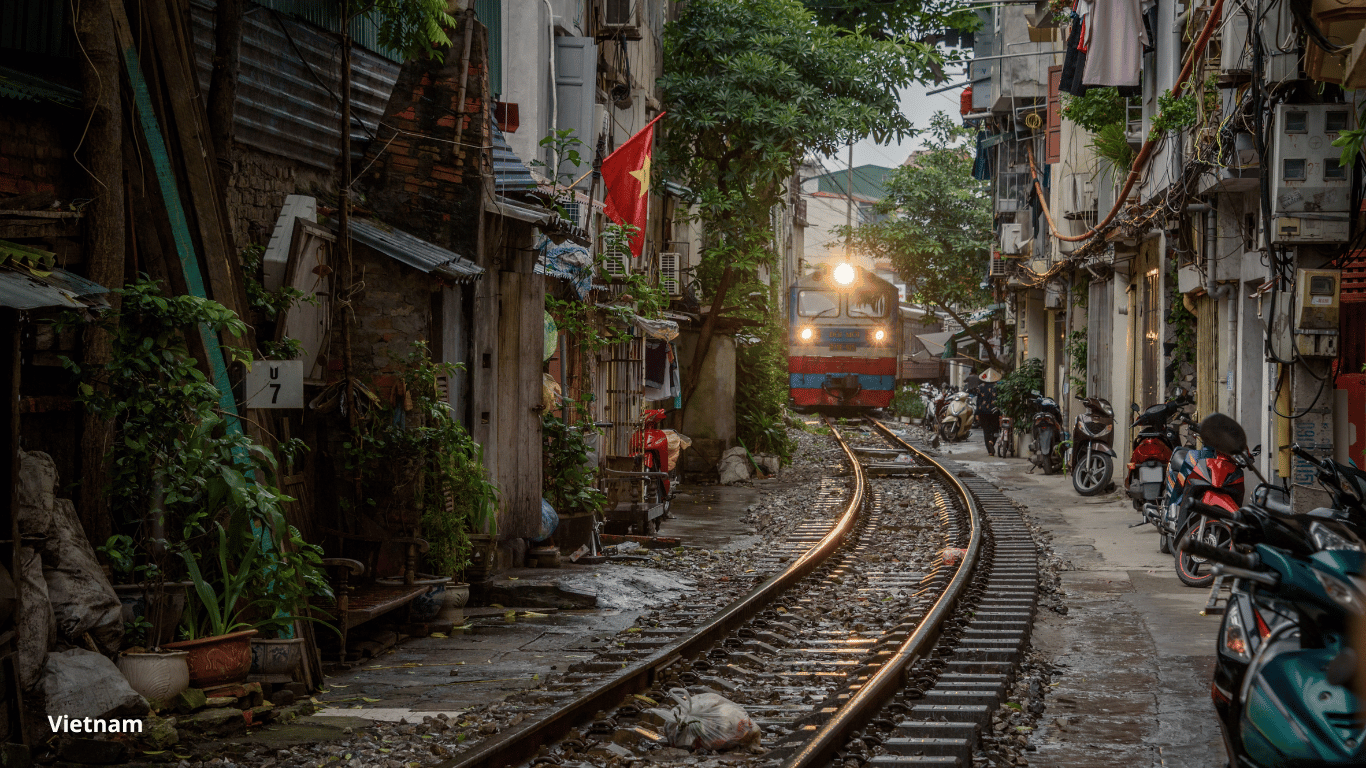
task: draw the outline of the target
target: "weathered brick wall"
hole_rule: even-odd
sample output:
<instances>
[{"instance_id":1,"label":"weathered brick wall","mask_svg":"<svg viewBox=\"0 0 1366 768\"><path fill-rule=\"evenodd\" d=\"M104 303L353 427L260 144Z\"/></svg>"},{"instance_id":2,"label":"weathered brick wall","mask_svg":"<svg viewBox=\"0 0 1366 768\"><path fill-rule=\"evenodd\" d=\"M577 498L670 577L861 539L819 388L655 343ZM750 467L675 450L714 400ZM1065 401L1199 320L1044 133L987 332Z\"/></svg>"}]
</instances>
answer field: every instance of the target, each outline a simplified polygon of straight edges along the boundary
<instances>
[{"instance_id":1,"label":"weathered brick wall","mask_svg":"<svg viewBox=\"0 0 1366 768\"><path fill-rule=\"evenodd\" d=\"M475 23L463 108L459 101L464 30L451 33L454 43L443 60L408 61L403 66L385 112L379 140L372 143L365 161L369 168L362 180L371 206L382 219L417 236L467 256L476 255L478 222L481 209L483 158L490 139L485 100L487 46L485 28Z\"/></svg>"},{"instance_id":2,"label":"weathered brick wall","mask_svg":"<svg viewBox=\"0 0 1366 768\"><path fill-rule=\"evenodd\" d=\"M49 198L69 202L76 182L68 175L71 170L79 171L70 160L68 137L64 136L56 108L25 101L6 99L0 103L0 198L15 196L32 196L32 203L40 202L37 198Z\"/></svg>"},{"instance_id":3,"label":"weathered brick wall","mask_svg":"<svg viewBox=\"0 0 1366 768\"><path fill-rule=\"evenodd\" d=\"M226 200L233 243L239 250L251 244L267 245L285 198L291 194L313 194L323 189L335 189L335 174L292 160L240 145L236 145L231 170L226 175Z\"/></svg>"},{"instance_id":4,"label":"weathered brick wall","mask_svg":"<svg viewBox=\"0 0 1366 768\"><path fill-rule=\"evenodd\" d=\"M364 289L353 303L352 356L354 372L364 379L376 378L397 373L413 342L430 340L431 336L431 293L439 284L435 278L356 243L354 247L355 279L364 281ZM341 361L340 332L334 334L334 361ZM331 367L341 370L335 363Z\"/></svg>"}]
</instances>

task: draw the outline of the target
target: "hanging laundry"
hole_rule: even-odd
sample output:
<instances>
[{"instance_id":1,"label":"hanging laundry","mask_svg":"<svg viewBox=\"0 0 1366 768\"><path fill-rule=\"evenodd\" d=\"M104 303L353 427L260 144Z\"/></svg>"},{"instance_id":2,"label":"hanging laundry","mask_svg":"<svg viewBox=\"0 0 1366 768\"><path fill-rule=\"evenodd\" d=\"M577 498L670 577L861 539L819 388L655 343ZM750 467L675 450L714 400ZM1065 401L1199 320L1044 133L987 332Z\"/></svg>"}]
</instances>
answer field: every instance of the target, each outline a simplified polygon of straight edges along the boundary
<instances>
[{"instance_id":1,"label":"hanging laundry","mask_svg":"<svg viewBox=\"0 0 1366 768\"><path fill-rule=\"evenodd\" d=\"M1065 55L1059 88L1060 91L1075 96L1082 96L1085 92L1082 75L1085 67L1086 53L1080 48L1085 24L1081 16L1074 11L1065 48Z\"/></svg>"},{"instance_id":2,"label":"hanging laundry","mask_svg":"<svg viewBox=\"0 0 1366 768\"><path fill-rule=\"evenodd\" d=\"M1086 87L1132 87L1138 85L1142 67L1142 53L1148 37L1143 25L1139 0L1096 0L1091 11L1091 21L1085 43L1087 48L1083 82Z\"/></svg>"}]
</instances>

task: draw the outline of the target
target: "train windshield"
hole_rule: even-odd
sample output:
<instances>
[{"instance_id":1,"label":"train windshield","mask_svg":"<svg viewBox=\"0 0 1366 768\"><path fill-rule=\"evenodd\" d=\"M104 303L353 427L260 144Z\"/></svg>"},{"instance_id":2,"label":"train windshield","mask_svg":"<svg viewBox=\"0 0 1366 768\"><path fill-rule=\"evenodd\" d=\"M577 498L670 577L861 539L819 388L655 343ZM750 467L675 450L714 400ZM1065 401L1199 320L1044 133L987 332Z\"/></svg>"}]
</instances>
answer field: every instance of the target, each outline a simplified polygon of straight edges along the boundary
<instances>
[{"instance_id":1,"label":"train windshield","mask_svg":"<svg viewBox=\"0 0 1366 768\"><path fill-rule=\"evenodd\" d=\"M882 318L887 316L889 295L884 289L871 289L855 290L849 297L848 313L849 317L870 318Z\"/></svg>"},{"instance_id":2,"label":"train windshield","mask_svg":"<svg viewBox=\"0 0 1366 768\"><path fill-rule=\"evenodd\" d=\"M838 298L836 294L815 290L803 290L798 292L797 303L797 312L800 317L828 317L838 315L839 310Z\"/></svg>"}]
</instances>

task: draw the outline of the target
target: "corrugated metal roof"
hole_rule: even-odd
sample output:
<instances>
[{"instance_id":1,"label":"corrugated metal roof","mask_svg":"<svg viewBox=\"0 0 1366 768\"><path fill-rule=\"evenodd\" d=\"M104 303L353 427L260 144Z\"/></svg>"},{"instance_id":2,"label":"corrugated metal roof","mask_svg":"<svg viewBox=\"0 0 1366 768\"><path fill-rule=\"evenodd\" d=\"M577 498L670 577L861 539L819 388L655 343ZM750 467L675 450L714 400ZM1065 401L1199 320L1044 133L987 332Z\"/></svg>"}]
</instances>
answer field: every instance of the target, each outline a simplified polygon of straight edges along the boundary
<instances>
[{"instance_id":1,"label":"corrugated metal roof","mask_svg":"<svg viewBox=\"0 0 1366 768\"><path fill-rule=\"evenodd\" d=\"M339 4L332 2L318 2L318 0L255 0L256 4L305 20L329 32L339 33L341 28L339 9ZM355 43L394 62L402 63L404 57L399 53L383 47L379 42L379 26L376 19L382 11L373 8L369 13L352 18L350 34Z\"/></svg>"},{"instance_id":2,"label":"corrugated metal roof","mask_svg":"<svg viewBox=\"0 0 1366 768\"><path fill-rule=\"evenodd\" d=\"M36 275L24 269L0 268L0 306L23 310L54 307L71 308L82 308L94 305L106 305L102 297L92 301L87 298L109 292L103 286L64 270L54 269L44 275Z\"/></svg>"},{"instance_id":3,"label":"corrugated metal roof","mask_svg":"<svg viewBox=\"0 0 1366 768\"><path fill-rule=\"evenodd\" d=\"M318 28L266 8L257 7L245 16L235 119L235 139L245 145L329 171L335 168L340 144L340 106L337 94L340 87L339 41ZM399 65L365 49L352 49L352 156L359 159L375 133L399 73ZM208 0L192 0L191 10L195 60L201 94L207 94L211 73L213 49L213 3Z\"/></svg>"},{"instance_id":4,"label":"corrugated metal roof","mask_svg":"<svg viewBox=\"0 0 1366 768\"><path fill-rule=\"evenodd\" d=\"M492 134L492 156L496 193L503 194L521 192L535 192L538 186L528 167L513 151L495 122L491 120Z\"/></svg>"},{"instance_id":5,"label":"corrugated metal roof","mask_svg":"<svg viewBox=\"0 0 1366 768\"><path fill-rule=\"evenodd\" d=\"M68 107L77 107L81 100L81 91L42 78L5 67L0 67L0 97L8 97L21 100L50 101Z\"/></svg>"},{"instance_id":6,"label":"corrugated metal roof","mask_svg":"<svg viewBox=\"0 0 1366 768\"><path fill-rule=\"evenodd\" d=\"M481 278L485 270L469 260L451 251L423 240L386 224L374 220L352 219L350 227L352 239L409 266L426 273L435 273L459 282L471 281ZM334 230L338 227L335 220L330 220L327 225Z\"/></svg>"}]
</instances>

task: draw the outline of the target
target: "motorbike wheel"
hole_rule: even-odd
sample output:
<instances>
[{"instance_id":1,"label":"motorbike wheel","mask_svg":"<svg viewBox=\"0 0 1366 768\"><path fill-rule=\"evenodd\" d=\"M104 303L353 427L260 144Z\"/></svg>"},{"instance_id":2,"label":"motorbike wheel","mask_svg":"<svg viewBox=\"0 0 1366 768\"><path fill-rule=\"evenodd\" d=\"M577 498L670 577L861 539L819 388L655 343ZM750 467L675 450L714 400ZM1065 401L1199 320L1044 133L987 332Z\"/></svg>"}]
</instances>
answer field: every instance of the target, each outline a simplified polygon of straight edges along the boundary
<instances>
[{"instance_id":1,"label":"motorbike wheel","mask_svg":"<svg viewBox=\"0 0 1366 768\"><path fill-rule=\"evenodd\" d=\"M955 441L957 430L956 425L947 421L940 424L939 429L939 435L943 443L950 443Z\"/></svg>"},{"instance_id":2,"label":"motorbike wheel","mask_svg":"<svg viewBox=\"0 0 1366 768\"><path fill-rule=\"evenodd\" d=\"M1074 487L1077 493L1083 496L1093 496L1102 492L1107 488L1111 481L1113 470L1113 465L1110 457L1103 453L1094 452L1087 456L1081 456L1073 467L1071 474Z\"/></svg>"},{"instance_id":3,"label":"motorbike wheel","mask_svg":"<svg viewBox=\"0 0 1366 768\"><path fill-rule=\"evenodd\" d=\"M1038 449L1040 457L1040 464L1045 475L1052 475L1054 470L1053 443L1053 434L1051 430L1045 430L1039 434L1038 445Z\"/></svg>"},{"instance_id":4,"label":"motorbike wheel","mask_svg":"<svg viewBox=\"0 0 1366 768\"><path fill-rule=\"evenodd\" d=\"M1172 553L1170 537L1165 534L1159 534L1159 552L1162 554L1170 554Z\"/></svg>"},{"instance_id":5,"label":"motorbike wheel","mask_svg":"<svg viewBox=\"0 0 1366 768\"><path fill-rule=\"evenodd\" d=\"M1196 538L1219 548L1232 550L1233 546L1233 531L1225 522L1194 516L1184 530L1178 533L1176 540L1181 544L1175 548L1174 558L1177 574L1180 580L1188 586L1200 588L1209 586L1214 581L1213 565L1210 561L1186 554L1184 545L1186 541Z\"/></svg>"}]
</instances>

